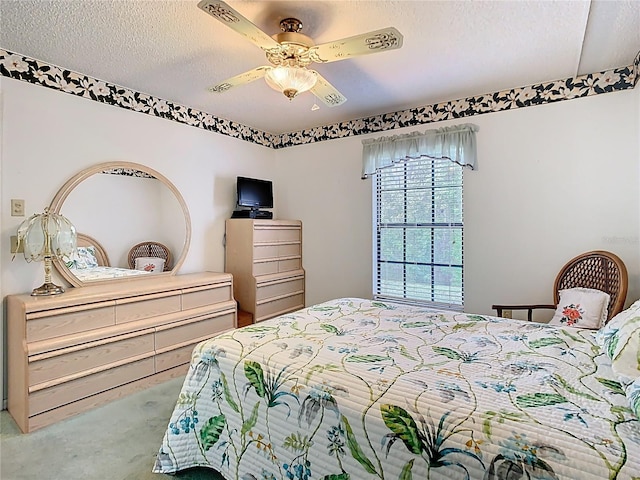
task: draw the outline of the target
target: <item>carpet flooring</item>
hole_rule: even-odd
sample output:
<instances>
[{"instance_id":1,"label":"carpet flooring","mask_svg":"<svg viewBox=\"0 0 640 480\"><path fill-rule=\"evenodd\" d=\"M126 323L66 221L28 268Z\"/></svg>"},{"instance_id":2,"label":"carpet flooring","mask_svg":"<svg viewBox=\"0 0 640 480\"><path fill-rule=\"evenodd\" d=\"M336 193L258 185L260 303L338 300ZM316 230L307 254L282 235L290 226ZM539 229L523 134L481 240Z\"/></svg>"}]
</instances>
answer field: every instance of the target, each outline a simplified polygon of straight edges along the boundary
<instances>
[{"instance_id":1,"label":"carpet flooring","mask_svg":"<svg viewBox=\"0 0 640 480\"><path fill-rule=\"evenodd\" d=\"M0 412L0 479L5 480L105 480L223 480L221 476L206 468L191 469L172 476L152 473L151 471L173 408L184 379L180 377L112 402L103 406L28 434L22 434L7 411Z\"/></svg>"}]
</instances>

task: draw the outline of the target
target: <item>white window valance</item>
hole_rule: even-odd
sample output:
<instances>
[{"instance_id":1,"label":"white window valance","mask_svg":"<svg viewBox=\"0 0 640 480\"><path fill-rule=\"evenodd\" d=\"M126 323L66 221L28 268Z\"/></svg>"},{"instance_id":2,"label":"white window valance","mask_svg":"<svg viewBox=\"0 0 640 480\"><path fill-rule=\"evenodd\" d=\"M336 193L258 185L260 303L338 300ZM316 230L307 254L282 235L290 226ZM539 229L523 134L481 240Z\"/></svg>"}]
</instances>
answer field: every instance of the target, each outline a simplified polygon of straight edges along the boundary
<instances>
[{"instance_id":1,"label":"white window valance","mask_svg":"<svg viewBox=\"0 0 640 480\"><path fill-rule=\"evenodd\" d=\"M362 179L366 178L371 175L378 169L384 168L399 162L422 157L446 158L462 166L467 166L473 169L477 169L476 138L475 132L480 128L472 123L454 126L400 135L363 140L363 162Z\"/></svg>"}]
</instances>

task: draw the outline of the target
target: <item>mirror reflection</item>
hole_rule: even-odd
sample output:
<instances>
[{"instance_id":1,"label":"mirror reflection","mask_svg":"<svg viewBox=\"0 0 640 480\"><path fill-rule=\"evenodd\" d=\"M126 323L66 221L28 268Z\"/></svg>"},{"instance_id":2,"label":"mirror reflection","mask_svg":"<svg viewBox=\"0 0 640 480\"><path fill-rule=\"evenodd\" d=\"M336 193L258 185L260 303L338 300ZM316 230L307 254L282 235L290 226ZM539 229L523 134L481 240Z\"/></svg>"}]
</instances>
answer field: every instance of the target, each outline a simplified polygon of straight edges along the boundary
<instances>
[{"instance_id":1,"label":"mirror reflection","mask_svg":"<svg viewBox=\"0 0 640 480\"><path fill-rule=\"evenodd\" d=\"M93 282L147 277L154 274L174 273L186 256L190 231L188 212L180 194L168 180L156 172L141 165L124 162L103 164L101 168L93 167L71 179L61 190L51 205L74 224L78 233L78 254L56 265L61 274L75 286Z\"/></svg>"}]
</instances>

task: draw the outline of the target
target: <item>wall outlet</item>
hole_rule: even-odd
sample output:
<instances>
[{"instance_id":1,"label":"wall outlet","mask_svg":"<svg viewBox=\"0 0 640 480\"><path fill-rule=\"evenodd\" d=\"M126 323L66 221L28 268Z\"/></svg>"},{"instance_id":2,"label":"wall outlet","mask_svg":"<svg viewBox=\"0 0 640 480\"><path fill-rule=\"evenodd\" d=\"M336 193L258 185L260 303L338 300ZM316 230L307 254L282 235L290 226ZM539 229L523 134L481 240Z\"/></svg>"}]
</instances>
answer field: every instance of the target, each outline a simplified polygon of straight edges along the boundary
<instances>
[{"instance_id":1,"label":"wall outlet","mask_svg":"<svg viewBox=\"0 0 640 480\"><path fill-rule=\"evenodd\" d=\"M18 249L18 240L17 236L13 235L10 237L11 247L11 253L24 253L24 243L21 242Z\"/></svg>"},{"instance_id":2,"label":"wall outlet","mask_svg":"<svg viewBox=\"0 0 640 480\"><path fill-rule=\"evenodd\" d=\"M505 318L512 319L512 310L503 310L502 313L502 318Z\"/></svg>"},{"instance_id":3,"label":"wall outlet","mask_svg":"<svg viewBox=\"0 0 640 480\"><path fill-rule=\"evenodd\" d=\"M11 199L11 216L25 216L25 201L21 199Z\"/></svg>"}]
</instances>

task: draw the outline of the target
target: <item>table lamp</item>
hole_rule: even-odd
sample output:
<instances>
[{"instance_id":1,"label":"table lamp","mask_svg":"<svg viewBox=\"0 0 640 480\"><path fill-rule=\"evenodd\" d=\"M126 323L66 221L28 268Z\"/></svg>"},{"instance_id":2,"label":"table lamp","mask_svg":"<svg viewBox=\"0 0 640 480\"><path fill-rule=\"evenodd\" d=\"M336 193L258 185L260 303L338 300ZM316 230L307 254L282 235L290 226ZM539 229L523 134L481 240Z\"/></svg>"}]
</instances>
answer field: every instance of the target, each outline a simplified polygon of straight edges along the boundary
<instances>
[{"instance_id":1,"label":"table lamp","mask_svg":"<svg viewBox=\"0 0 640 480\"><path fill-rule=\"evenodd\" d=\"M42 213L34 214L23 222L19 227L17 233L18 246L23 245L24 257L27 262L36 261L44 261L45 277L44 284L34 290L31 294L35 296L54 295L64 293L64 288L51 282L51 273L52 259L72 256L76 249L76 230L72 223L62 215L49 212L48 208Z\"/></svg>"}]
</instances>

